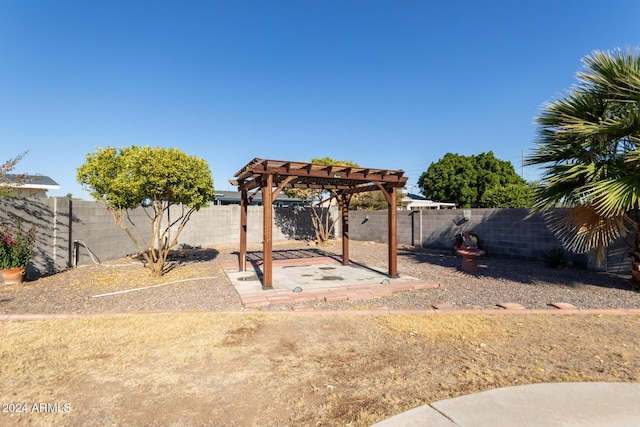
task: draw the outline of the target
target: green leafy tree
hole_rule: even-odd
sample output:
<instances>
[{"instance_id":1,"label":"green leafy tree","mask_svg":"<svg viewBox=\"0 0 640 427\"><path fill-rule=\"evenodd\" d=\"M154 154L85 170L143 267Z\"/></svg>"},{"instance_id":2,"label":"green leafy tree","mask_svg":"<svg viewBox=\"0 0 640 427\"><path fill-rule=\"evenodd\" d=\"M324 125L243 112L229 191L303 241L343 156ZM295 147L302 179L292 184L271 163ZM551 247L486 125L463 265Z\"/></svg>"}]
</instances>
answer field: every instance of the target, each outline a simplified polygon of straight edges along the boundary
<instances>
[{"instance_id":1,"label":"green leafy tree","mask_svg":"<svg viewBox=\"0 0 640 427\"><path fill-rule=\"evenodd\" d=\"M544 175L535 194L535 209L547 213L550 227L567 249L580 253L594 251L597 260L602 260L606 247L616 240L627 235L630 229L636 229L636 244L630 255L633 261L632 286L640 291L640 232L637 219L632 219L628 212L638 209L640 198L640 60L638 50L624 52L618 49L611 52L596 51L583 59L584 69L578 73L578 84L558 99L546 104L537 120L539 134L536 148L527 159L527 164L544 166ZM564 207L568 209L559 210L555 207Z\"/></svg>"},{"instance_id":2,"label":"green leafy tree","mask_svg":"<svg viewBox=\"0 0 640 427\"><path fill-rule=\"evenodd\" d=\"M318 244L323 244L328 241L335 228L336 223L341 217L331 218L329 209L337 195L336 191L332 190L309 188L295 188L282 190L289 197L301 198L310 208L312 223ZM322 158L313 158L310 163L332 166L345 166L358 167L358 164L348 161L342 161L326 157Z\"/></svg>"},{"instance_id":3,"label":"green leafy tree","mask_svg":"<svg viewBox=\"0 0 640 427\"><path fill-rule=\"evenodd\" d=\"M482 195L480 200L480 204L485 207L496 208L518 208L531 207L533 203L533 184L521 183L516 184L497 185L487 188Z\"/></svg>"},{"instance_id":4,"label":"green leafy tree","mask_svg":"<svg viewBox=\"0 0 640 427\"><path fill-rule=\"evenodd\" d=\"M175 148L168 149L133 146L126 148L99 148L86 156L86 161L77 171L77 179L90 193L95 199L105 204L112 216L115 223L127 233L149 265L152 275L159 276L165 272L165 262L170 249L178 244L178 237L193 213L214 199L214 190L212 176L206 161L194 156L190 156ZM128 211L138 208L144 199L148 205L145 209L150 220L150 226L146 232L135 225Z\"/></svg>"},{"instance_id":5,"label":"green leafy tree","mask_svg":"<svg viewBox=\"0 0 640 427\"><path fill-rule=\"evenodd\" d=\"M22 185L26 182L27 178L26 174L12 174L18 162L24 158L28 154L28 150L13 158L4 162L0 168L0 196L15 196L16 194L14 187L18 187Z\"/></svg>"},{"instance_id":6,"label":"green leafy tree","mask_svg":"<svg viewBox=\"0 0 640 427\"><path fill-rule=\"evenodd\" d=\"M388 202L384 195L381 191L372 191L353 195L350 205L350 209L359 210L383 210L388 208ZM397 197L397 208L402 208L402 197Z\"/></svg>"},{"instance_id":7,"label":"green leafy tree","mask_svg":"<svg viewBox=\"0 0 640 427\"><path fill-rule=\"evenodd\" d=\"M511 163L496 158L491 151L480 155L466 156L452 153L448 153L437 162L431 164L418 180L418 185L426 198L443 202L454 202L461 207L488 208L511 207L530 207L530 187L523 178L517 175Z\"/></svg>"},{"instance_id":8,"label":"green leafy tree","mask_svg":"<svg viewBox=\"0 0 640 427\"><path fill-rule=\"evenodd\" d=\"M453 202L462 207L469 207L473 205L478 197L478 193L475 183L477 180L477 173L474 166L472 158L452 153L447 153L444 157L437 162L431 164L427 170L421 176L418 181L418 185L421 189L421 192L429 199L444 202Z\"/></svg>"}]
</instances>

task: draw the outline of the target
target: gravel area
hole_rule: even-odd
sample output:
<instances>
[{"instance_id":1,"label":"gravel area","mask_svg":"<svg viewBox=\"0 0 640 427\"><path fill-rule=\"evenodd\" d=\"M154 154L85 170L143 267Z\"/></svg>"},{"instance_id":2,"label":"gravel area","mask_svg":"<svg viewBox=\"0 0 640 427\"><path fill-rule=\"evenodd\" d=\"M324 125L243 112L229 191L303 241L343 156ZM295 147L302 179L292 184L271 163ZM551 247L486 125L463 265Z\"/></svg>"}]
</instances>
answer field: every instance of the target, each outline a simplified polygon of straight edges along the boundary
<instances>
[{"instance_id":1,"label":"gravel area","mask_svg":"<svg viewBox=\"0 0 640 427\"><path fill-rule=\"evenodd\" d=\"M18 286L0 286L0 314L100 313L121 313L145 311L185 311L189 312L243 310L240 298L217 261L220 254L216 248L177 251L169 260L173 268L161 277L150 277L149 272L138 259L128 258L106 262L100 265L83 266L31 281Z\"/></svg>"},{"instance_id":2,"label":"gravel area","mask_svg":"<svg viewBox=\"0 0 640 427\"><path fill-rule=\"evenodd\" d=\"M398 248L398 269L400 273L438 284L438 288L398 293L388 297L367 301L316 302L313 306L317 309L331 309L373 307L384 307L390 309L430 309L435 304L449 304L457 308L494 308L503 303L518 303L529 309L552 308L550 303L568 303L580 308L601 308L605 309L622 308L640 308L640 292L632 291L629 285L629 276L617 275L576 268L548 268L540 261L528 261L487 256L479 259L478 264L480 268L476 275L460 272L461 258L449 251L403 247ZM387 271L387 248L385 244L352 241L349 248L351 260ZM321 248L340 255L342 249L338 243ZM295 248L295 244L288 243L275 246L273 250ZM274 310L291 308L286 305L274 305L266 308Z\"/></svg>"},{"instance_id":3,"label":"gravel area","mask_svg":"<svg viewBox=\"0 0 640 427\"><path fill-rule=\"evenodd\" d=\"M152 278L139 261L131 258L77 268L28 282L20 286L0 286L0 314L94 313L152 311L217 311L244 310L237 294L222 270L219 261L237 259L237 245L221 245L214 248L190 249L176 252L172 258L173 269L160 278ZM640 308L640 292L631 291L627 277L572 268L556 269L547 268L542 262L526 261L485 256L479 260L480 270L478 274L467 274L460 271L461 258L451 252L404 247L398 249L398 271L402 274L439 284L438 288L397 293L392 296L373 300L345 301L329 303L319 301L312 304L317 310L384 307L391 309L429 309L435 304L450 304L457 308L493 308L502 303L517 303L529 308L552 308L549 304L559 302L571 304L579 308ZM350 256L353 261L387 270L387 248L385 244L350 241ZM309 249L309 244L302 242L274 243L274 252L295 249ZM342 249L338 242L320 248L324 251L340 254ZM281 304L262 308L262 310L289 310L291 305ZM249 251L260 251L261 245L249 245Z\"/></svg>"}]
</instances>

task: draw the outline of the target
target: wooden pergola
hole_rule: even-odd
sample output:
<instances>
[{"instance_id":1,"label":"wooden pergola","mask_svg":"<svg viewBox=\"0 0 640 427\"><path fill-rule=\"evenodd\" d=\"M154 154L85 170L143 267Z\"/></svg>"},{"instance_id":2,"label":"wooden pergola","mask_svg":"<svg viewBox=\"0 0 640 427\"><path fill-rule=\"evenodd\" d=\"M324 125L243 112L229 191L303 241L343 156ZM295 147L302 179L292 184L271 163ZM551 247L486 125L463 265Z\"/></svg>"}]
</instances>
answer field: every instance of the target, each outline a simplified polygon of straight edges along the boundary
<instances>
[{"instance_id":1,"label":"wooden pergola","mask_svg":"<svg viewBox=\"0 0 640 427\"><path fill-rule=\"evenodd\" d=\"M263 208L263 289L273 288L272 277L272 233L273 203L283 188L297 188L330 190L336 193L341 214L342 236L342 265L349 265L349 204L353 194L379 190L383 193L388 203L388 273L390 277L397 277L397 216L396 211L397 189L404 187L407 181L402 170L390 170L345 166L333 166L318 164L288 161L271 160L255 158L235 174L235 180L230 180L231 184L236 185L241 192L241 203L239 271L246 271L247 235L247 208L253 198L260 192L262 196Z\"/></svg>"}]
</instances>

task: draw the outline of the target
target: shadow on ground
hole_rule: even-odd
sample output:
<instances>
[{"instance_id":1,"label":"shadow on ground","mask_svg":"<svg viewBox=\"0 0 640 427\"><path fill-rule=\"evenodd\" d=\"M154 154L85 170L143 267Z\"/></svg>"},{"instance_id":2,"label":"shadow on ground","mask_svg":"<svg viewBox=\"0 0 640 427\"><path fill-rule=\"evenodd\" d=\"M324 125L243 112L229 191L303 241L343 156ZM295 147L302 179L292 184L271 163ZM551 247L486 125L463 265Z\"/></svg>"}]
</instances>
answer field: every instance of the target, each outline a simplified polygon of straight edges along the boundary
<instances>
[{"instance_id":1,"label":"shadow on ground","mask_svg":"<svg viewBox=\"0 0 640 427\"><path fill-rule=\"evenodd\" d=\"M335 259L341 259L334 253L315 248L309 249L273 250L272 252L272 260L288 260L297 259L314 258L329 257ZM248 251L246 255L249 262L254 263L262 263L264 259L262 251ZM239 252L234 252L235 255L239 255Z\"/></svg>"},{"instance_id":2,"label":"shadow on ground","mask_svg":"<svg viewBox=\"0 0 640 427\"><path fill-rule=\"evenodd\" d=\"M588 285L614 289L631 290L628 276L573 267L555 268L548 267L541 261L527 260L499 257L486 256L478 259L479 271L477 275L498 280L506 280L524 284L535 285L541 282L552 283L558 286L568 287ZM431 264L447 268L460 269L462 258L449 251L440 249L418 248L403 248L398 251L399 260L406 258L422 264Z\"/></svg>"},{"instance_id":3,"label":"shadow on ground","mask_svg":"<svg viewBox=\"0 0 640 427\"><path fill-rule=\"evenodd\" d=\"M165 274L184 264L191 263L207 262L216 259L219 255L219 251L212 248L188 247L182 247L182 248L171 250L168 255L163 272ZM136 254L129 257L132 259L140 262L147 267L146 261L141 254Z\"/></svg>"}]
</instances>

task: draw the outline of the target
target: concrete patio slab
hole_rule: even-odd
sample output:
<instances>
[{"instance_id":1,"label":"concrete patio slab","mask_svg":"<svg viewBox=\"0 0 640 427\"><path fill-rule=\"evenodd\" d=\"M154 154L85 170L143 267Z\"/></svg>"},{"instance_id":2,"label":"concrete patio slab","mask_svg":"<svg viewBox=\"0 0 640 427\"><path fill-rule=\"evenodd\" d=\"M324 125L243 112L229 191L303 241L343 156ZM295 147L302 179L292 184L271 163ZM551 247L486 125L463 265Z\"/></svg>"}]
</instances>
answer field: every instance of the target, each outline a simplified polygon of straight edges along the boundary
<instances>
[{"instance_id":1,"label":"concrete patio slab","mask_svg":"<svg viewBox=\"0 0 640 427\"><path fill-rule=\"evenodd\" d=\"M437 284L426 282L410 276L402 275L396 278L390 278L384 270L355 263L344 265L336 257L316 256L317 257L279 259L273 261L272 274L273 289L263 289L261 262L247 263L247 271L239 271L237 263L226 262L221 264L226 275L238 293L245 307L255 307L276 304L321 300L330 301L365 300L391 295L396 292L437 287Z\"/></svg>"}]
</instances>

